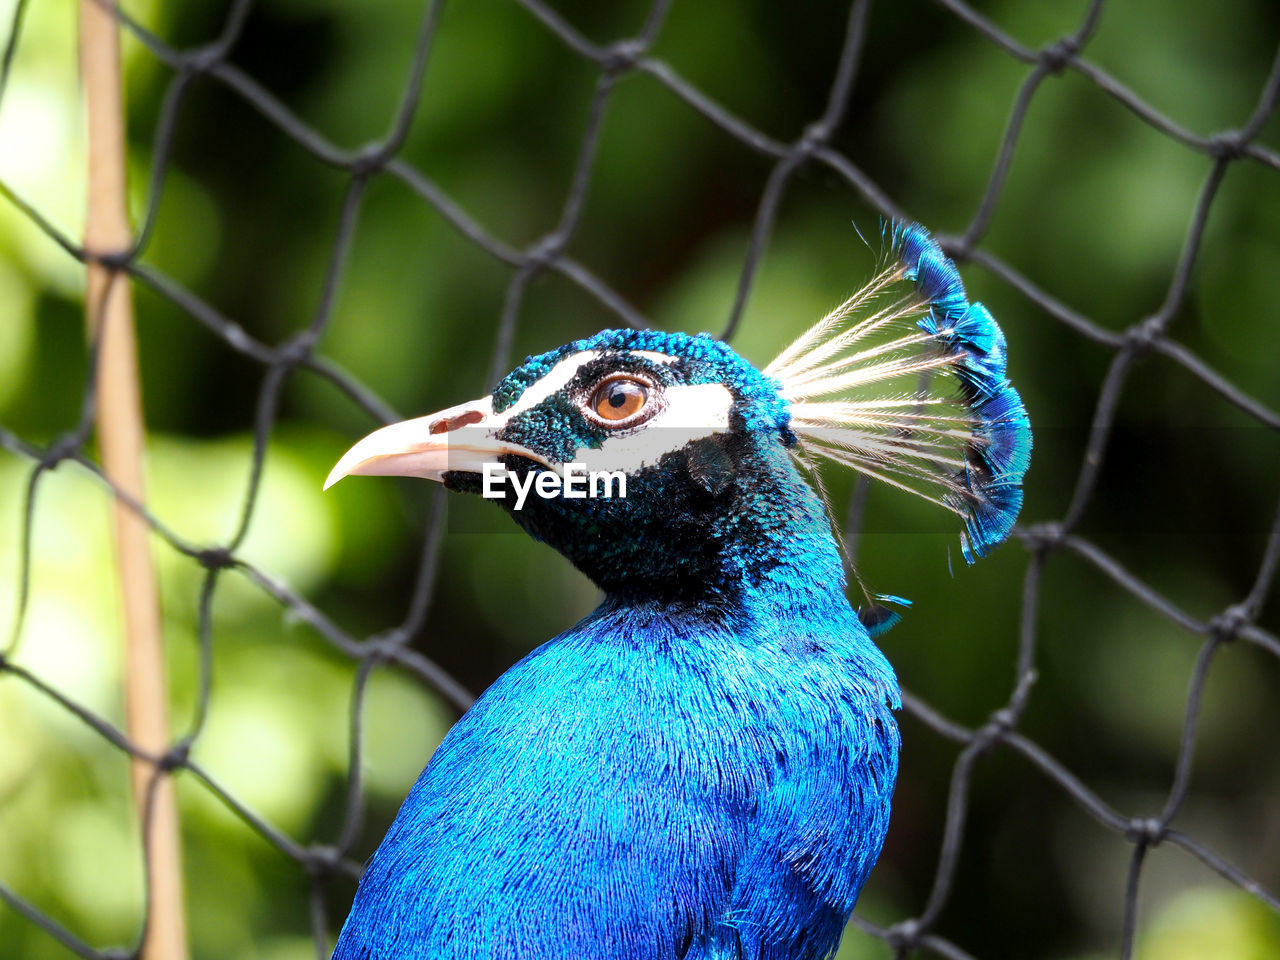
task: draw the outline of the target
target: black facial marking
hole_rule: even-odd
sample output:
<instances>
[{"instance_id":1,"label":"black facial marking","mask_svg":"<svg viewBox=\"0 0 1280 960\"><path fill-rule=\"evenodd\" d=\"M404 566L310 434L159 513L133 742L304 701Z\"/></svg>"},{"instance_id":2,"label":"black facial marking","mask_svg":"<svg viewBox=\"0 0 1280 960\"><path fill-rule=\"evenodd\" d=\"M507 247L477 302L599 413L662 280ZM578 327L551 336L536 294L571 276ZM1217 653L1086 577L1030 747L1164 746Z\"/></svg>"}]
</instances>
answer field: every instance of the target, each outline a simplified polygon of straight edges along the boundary
<instances>
[{"instance_id":1,"label":"black facial marking","mask_svg":"<svg viewBox=\"0 0 1280 960\"><path fill-rule=\"evenodd\" d=\"M571 462L576 451L582 448L599 448L608 434L607 430L589 421L574 400L563 390L551 395L535 406L513 418L498 434L499 439L523 446L540 454L552 462L563 463Z\"/></svg>"},{"instance_id":2,"label":"black facial marking","mask_svg":"<svg viewBox=\"0 0 1280 960\"><path fill-rule=\"evenodd\" d=\"M725 450L718 437L712 436L693 441L685 447L689 474L695 484L713 497L719 497L731 485L736 475L736 468L732 459Z\"/></svg>"},{"instance_id":3,"label":"black facial marking","mask_svg":"<svg viewBox=\"0 0 1280 960\"><path fill-rule=\"evenodd\" d=\"M676 365L672 363L660 363L625 352L607 352L601 356L584 363L566 385L565 392L584 403L598 384L611 375L630 373L636 374L662 388L681 381L677 374Z\"/></svg>"}]
</instances>

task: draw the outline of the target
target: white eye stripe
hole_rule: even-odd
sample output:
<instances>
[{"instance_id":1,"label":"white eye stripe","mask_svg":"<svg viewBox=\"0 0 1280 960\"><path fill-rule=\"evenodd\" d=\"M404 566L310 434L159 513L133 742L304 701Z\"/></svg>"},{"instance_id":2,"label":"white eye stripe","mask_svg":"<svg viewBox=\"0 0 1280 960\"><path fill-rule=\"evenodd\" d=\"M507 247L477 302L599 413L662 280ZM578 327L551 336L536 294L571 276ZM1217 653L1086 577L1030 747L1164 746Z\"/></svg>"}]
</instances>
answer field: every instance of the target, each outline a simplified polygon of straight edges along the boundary
<instances>
[{"instance_id":1,"label":"white eye stripe","mask_svg":"<svg viewBox=\"0 0 1280 960\"><path fill-rule=\"evenodd\" d=\"M692 385L676 385L665 388L665 403L661 411L634 431L606 438L599 448L579 448L575 453L573 462L584 464L588 470L620 470L629 473L655 464L665 455L681 449L692 440L728 432L734 398L729 389L718 383Z\"/></svg>"},{"instance_id":2,"label":"white eye stripe","mask_svg":"<svg viewBox=\"0 0 1280 960\"><path fill-rule=\"evenodd\" d=\"M556 363L546 374L527 388L515 403L501 414L502 422L507 422L534 407L567 385L584 365L601 356L600 351L590 350L573 354Z\"/></svg>"},{"instance_id":3,"label":"white eye stripe","mask_svg":"<svg viewBox=\"0 0 1280 960\"><path fill-rule=\"evenodd\" d=\"M572 354L559 361L542 377L528 387L515 403L501 414L497 424L505 424L515 417L531 409L565 387L577 374L582 367L602 356L604 352L597 350L587 350ZM670 355L651 351L627 351L628 355L642 358L656 363L673 364L676 358Z\"/></svg>"},{"instance_id":4,"label":"white eye stripe","mask_svg":"<svg viewBox=\"0 0 1280 960\"><path fill-rule=\"evenodd\" d=\"M666 364L670 364L674 363L676 358L674 356L654 351L640 350L628 351L628 355L645 359L655 363Z\"/></svg>"}]
</instances>

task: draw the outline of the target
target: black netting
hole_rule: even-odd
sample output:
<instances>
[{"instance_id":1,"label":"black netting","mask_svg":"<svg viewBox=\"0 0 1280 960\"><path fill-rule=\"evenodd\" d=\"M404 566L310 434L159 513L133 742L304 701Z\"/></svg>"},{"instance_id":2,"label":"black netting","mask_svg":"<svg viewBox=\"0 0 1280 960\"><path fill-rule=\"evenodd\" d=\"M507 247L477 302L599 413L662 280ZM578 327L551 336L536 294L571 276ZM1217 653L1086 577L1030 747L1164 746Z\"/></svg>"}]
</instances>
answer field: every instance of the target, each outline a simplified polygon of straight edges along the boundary
<instances>
[{"instance_id":1,"label":"black netting","mask_svg":"<svg viewBox=\"0 0 1280 960\"><path fill-rule=\"evenodd\" d=\"M814 164L829 169L885 218L909 215L831 141L846 111L866 41L869 1L854 0L825 109L793 144L775 140L718 104L648 50L661 29L669 3L657 0L637 35L603 46L591 41L541 0L516 0L570 51L599 70L566 201L554 229L522 249L493 236L426 175L397 156L410 128L443 2L427 2L396 118L383 139L355 151L335 145L229 59L250 9L251 0L236 0L215 43L188 49L175 49L117 10L122 26L172 72L156 126L147 212L131 250L91 253L65 235L5 183L0 192L74 259L103 263L168 300L266 372L257 399L253 461L239 528L230 540L213 548L186 541L143 506L131 504L162 539L206 570L199 596L199 633L205 670L195 722L162 757L141 751L118 729L10 659L27 610L32 519L43 476L67 461L109 483L87 451L95 412L92 362L77 426L43 448L0 426L0 445L32 464L18 538L23 570L15 624L0 669L75 715L119 749L153 763L157 777L184 770L284 854L300 864L311 878L313 931L318 957L328 956L327 881L338 872L357 877L361 866L349 855L362 817L361 702L373 667L390 662L410 671L460 710L470 705L471 693L410 644L430 608L443 525L443 493L435 493L410 608L398 628L369 637L352 636L290 587L237 555L254 514L262 467L285 383L300 370L327 379L382 423L398 418L386 402L315 349L330 317L363 196L374 177L397 178L464 236L511 271L493 345L490 380L506 370L526 291L540 273L559 273L630 326L645 326L646 318L600 277L565 252L580 222L607 105L623 77L645 73L745 148L769 159L773 166L759 203L736 295L722 336L734 337L783 194L799 169ZM907 691L905 709L958 747L934 885L922 913L882 928L855 917L858 927L888 942L898 957L919 950L952 959L972 956L934 930L952 893L976 760L997 748L1013 751L1063 790L1085 813L1132 844L1119 955L1132 955L1144 860L1155 845L1174 844L1275 911L1280 900L1195 837L1170 827L1188 797L1201 696L1217 651L1236 640L1253 644L1280 658L1280 640L1255 623L1280 563L1280 513L1273 522L1252 590L1210 620L1197 620L1076 531L1090 505L1129 373L1142 354L1159 353L1268 429L1280 429L1280 416L1166 335L1171 320L1183 302L1211 207L1228 166L1253 162L1280 173L1280 154L1254 140L1280 99L1280 54L1244 126L1205 137L1180 127L1083 55L1104 5L1094 0L1076 31L1038 50L1027 48L961 0L937 0L938 5L1027 68L985 191L964 233L939 238L951 257L980 266L1021 294L1045 315L1111 351L1070 506L1061 521L1019 527L1015 534L1027 550L1016 676L1008 701L977 729L962 727ZM1067 72L1078 74L1154 130L1211 160L1160 309L1116 333L1052 297L980 245L1007 180L1028 110L1047 80ZM140 261L148 246L167 175L174 131L190 90L200 83L220 83L323 164L346 173L347 187L321 296L310 323L276 346L261 341L177 281ZM1073 551L1144 605L1204 639L1190 679L1180 751L1165 804L1153 817L1120 813L1018 729L1036 673L1037 609L1046 562L1060 551ZM190 753L208 710L213 597L222 577L241 574L358 664L351 704L351 770L344 826L331 844L306 846L283 834L224 788ZM140 948L94 949L1 884L0 899L82 958L136 957ZM1 97L21 38L25 0L17 2L2 63ZM848 516L857 524L864 490L858 487Z\"/></svg>"}]
</instances>

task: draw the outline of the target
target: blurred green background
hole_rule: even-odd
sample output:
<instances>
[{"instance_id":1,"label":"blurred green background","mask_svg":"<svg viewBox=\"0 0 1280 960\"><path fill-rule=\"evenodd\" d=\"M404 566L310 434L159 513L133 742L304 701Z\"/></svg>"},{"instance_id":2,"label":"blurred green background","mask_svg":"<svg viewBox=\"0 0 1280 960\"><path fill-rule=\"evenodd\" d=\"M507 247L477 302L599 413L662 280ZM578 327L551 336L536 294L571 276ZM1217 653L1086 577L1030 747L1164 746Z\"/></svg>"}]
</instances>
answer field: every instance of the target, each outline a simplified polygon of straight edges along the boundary
<instances>
[{"instance_id":1,"label":"blurred green background","mask_svg":"<svg viewBox=\"0 0 1280 960\"><path fill-rule=\"evenodd\" d=\"M1108 330L1123 330L1161 304L1209 159L1153 130L1075 72L1048 78L1034 98L984 247ZM1248 593L1280 490L1280 440L1163 356L1150 356L1129 377L1096 495L1079 531L1193 616L1207 619ZM582 222L568 250L665 329L717 331L728 315L769 163L717 129L649 76L629 75L610 104ZM197 82L182 110L154 237L143 258L273 344L308 322L320 295L345 182L215 82ZM404 153L500 239L523 247L555 226L599 73L510 0L448 4ZM1171 783L1191 667L1201 644L1068 552L1049 560L1037 618L1039 676L1022 729L1125 815L1157 813ZM215 594L212 712L192 755L265 819L301 842L333 842L342 820L354 665L235 572ZM461 236L401 183L383 175L370 186L322 351L407 415L482 396L509 270ZM941 8L920 1L875 6L850 111L834 141L911 214L939 233L962 232L980 199L1025 67ZM124 755L22 682L0 675L0 880L92 944L132 943L141 919L142 879ZM291 378L269 448L261 497L243 554L361 636L397 625L409 602L430 491L427 484L376 480L319 491L329 466L372 422L332 385L304 371ZM1130 845L1092 820L1018 756L1000 750L978 762L957 881L937 930L979 958L1115 956ZM894 490L871 490L859 569L872 589L912 597L916 606L882 642L905 686L957 722L979 726L1010 694L1026 551L1015 543L967 570L944 523ZM137 301L154 511L186 539L213 544L231 535L248 479L253 411L263 372L168 302L139 288ZM269 0L256 4L231 59L338 144L354 147L386 132L406 79L420 3ZM477 502L453 502L434 602L414 645L478 692L526 651L570 624L596 602L592 585ZM1202 134L1242 124L1253 108L1280 38L1275 0L1118 0L1107 5L1086 55L1185 127ZM845 27L844 5L676 0L654 50L709 96L766 133L791 142L822 112ZM79 703L122 724L120 645L104 491L71 465L43 478L32 536L32 597L18 662ZM1208 219L1204 247L1171 334L1261 403L1280 408L1280 174L1247 160L1231 165ZM1280 888L1280 662L1240 642L1216 657L1205 694L1191 797L1174 825L1212 846L1273 892ZM7 203L0 206L0 424L42 444L75 423L86 374L81 268ZM306 876L186 774L179 776L193 957L298 960L311 957ZM85 149L72 3L31 3L0 113L0 177L72 237L83 229ZM735 346L759 364L868 275L873 260L849 223L874 232L878 217L830 169L808 165L786 193ZM1031 523L1064 515L1110 351L1084 339L977 266L963 275L1008 332L1012 375L1030 409L1037 441L1024 516ZM1143 959L1280 956L1280 917L1174 848L1151 853L1142 886L1138 949ZM903 764L888 845L858 909L881 924L920 912L933 880L955 747L905 715ZM365 702L367 815L353 855L368 856L455 713L409 675L378 669ZM188 725L197 695L196 604L202 569L157 540L176 732ZM618 322L562 276L538 277L524 302L511 360ZM134 218L141 219L166 68L129 40L126 61ZM31 463L0 451L0 625L11 622L17 590L21 505ZM979 9L1032 49L1076 29L1083 0L992 0ZM128 5L141 21L180 47L213 39L227 11L222 3ZM603 44L637 31L645 6L558 0L554 9ZM70 956L37 927L0 908L0 958ZM888 958L888 946L851 930L840 958ZM345 879L329 888L335 932L354 889ZM827 471L837 504L848 500L850 479ZM1280 119L1271 118L1260 141L1280 147ZM1275 601L1260 624L1280 628Z\"/></svg>"}]
</instances>

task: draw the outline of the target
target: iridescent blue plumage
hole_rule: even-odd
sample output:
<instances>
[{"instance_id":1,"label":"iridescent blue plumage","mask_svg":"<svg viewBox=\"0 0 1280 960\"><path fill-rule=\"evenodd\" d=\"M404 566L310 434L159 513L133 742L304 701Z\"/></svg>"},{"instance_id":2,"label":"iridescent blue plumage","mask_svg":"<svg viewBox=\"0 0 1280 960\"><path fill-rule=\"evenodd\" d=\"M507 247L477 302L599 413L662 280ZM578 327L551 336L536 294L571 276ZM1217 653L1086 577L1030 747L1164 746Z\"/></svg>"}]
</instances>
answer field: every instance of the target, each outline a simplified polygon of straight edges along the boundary
<instances>
[{"instance_id":1,"label":"iridescent blue plumage","mask_svg":"<svg viewBox=\"0 0 1280 960\"><path fill-rule=\"evenodd\" d=\"M781 582L710 617L690 607L613 600L562 636L544 645L499 679L447 736L369 866L335 958L583 958L819 958L834 946L883 841L896 766L899 737L888 707L898 704L893 676L839 596L791 606Z\"/></svg>"},{"instance_id":2,"label":"iridescent blue plumage","mask_svg":"<svg viewBox=\"0 0 1280 960\"><path fill-rule=\"evenodd\" d=\"M960 478L972 496L963 504L969 512L961 551L970 563L1007 538L1022 506L1022 478L1029 466L1031 446L1030 423L1021 399L1006 377L1006 341L1002 331L984 305L968 301L959 272L924 228L917 224L895 225L892 244L905 269L906 278L915 282L928 300L929 311L918 322L919 329L937 336L960 360L954 369L962 385L964 400L978 418L975 433L985 442L975 446Z\"/></svg>"},{"instance_id":3,"label":"iridescent blue plumage","mask_svg":"<svg viewBox=\"0 0 1280 960\"><path fill-rule=\"evenodd\" d=\"M820 365L836 348L785 351L787 380L763 373L712 337L644 331L607 331L527 360L483 400L379 431L352 448L332 474L393 473L428 476L464 493L481 490L482 457L497 459L518 478L555 470L578 459L621 464L628 482L625 498L498 497L520 527L557 549L604 590L604 601L590 616L530 654L495 682L448 734L406 800L392 828L367 867L334 955L335 960L555 960L596 956L628 960L821 960L833 951L884 840L897 766L899 693L892 669L872 640L899 618L879 603L856 613L845 596L845 567L823 504L797 468L807 437L832 417L888 428L883 436L848 430L831 439L854 466L871 462L893 471L899 449L963 468L948 487L966 524L966 557L979 556L1006 535L1020 504L1029 440L1025 411L1005 377L1004 338L982 306L968 303L956 269L921 228L895 231L896 276L916 284L927 300L906 344L936 351L927 368L959 367L965 413L961 461L935 456L912 437L930 428L896 399L841 406L788 398L829 394L849 378L850 361ZM899 596L879 595L878 601L909 607Z\"/></svg>"}]
</instances>

